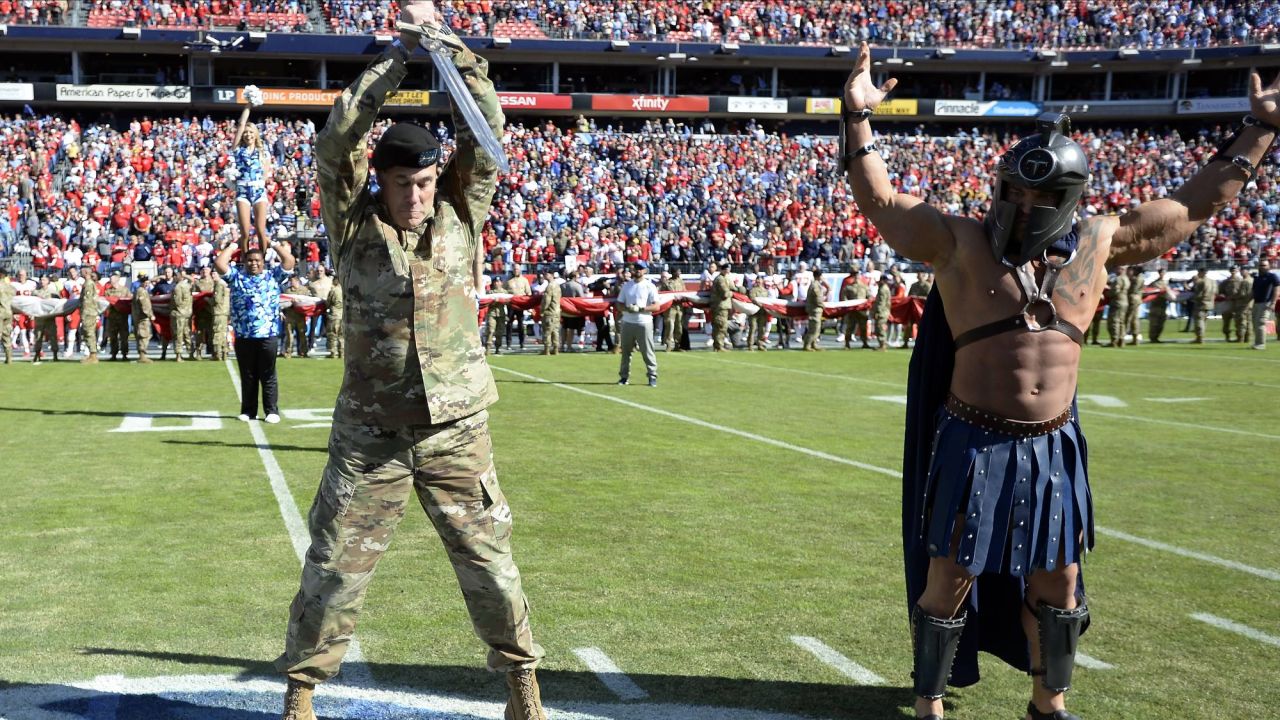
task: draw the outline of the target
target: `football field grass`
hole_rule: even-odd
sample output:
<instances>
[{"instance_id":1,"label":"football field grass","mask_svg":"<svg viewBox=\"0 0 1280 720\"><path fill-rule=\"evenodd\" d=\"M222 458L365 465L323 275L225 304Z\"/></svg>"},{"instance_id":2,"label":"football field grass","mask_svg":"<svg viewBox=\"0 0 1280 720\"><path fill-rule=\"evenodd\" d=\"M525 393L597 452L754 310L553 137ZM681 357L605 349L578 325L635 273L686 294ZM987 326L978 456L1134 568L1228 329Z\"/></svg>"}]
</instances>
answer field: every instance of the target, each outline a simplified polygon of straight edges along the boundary
<instances>
[{"instance_id":1,"label":"football field grass","mask_svg":"<svg viewBox=\"0 0 1280 720\"><path fill-rule=\"evenodd\" d=\"M539 675L554 718L911 718L910 653L900 545L900 469L907 352L660 353L660 387L616 386L617 355L493 356L501 401L490 410L499 479L515 513L514 548L533 611L534 634L549 654ZM288 607L298 581L298 516L305 518L325 462L329 415L342 373L338 360L280 361L282 424L238 423L236 391L228 365L217 363L0 366L0 588L0 718L196 718L266 720L280 711L270 663L281 650ZM1078 669L1068 705L1084 718L1275 718L1273 690L1280 668L1280 354L1218 343L1085 349L1079 390L1100 536L1085 566L1094 622L1080 643L1089 665ZM333 687L321 716L335 718L498 718L505 689L490 673L431 523L413 506L379 567L357 632L364 660ZM1026 703L1028 679L984 655L982 683L951 693L948 718L1019 718ZM606 656L618 674L598 675Z\"/></svg>"}]
</instances>

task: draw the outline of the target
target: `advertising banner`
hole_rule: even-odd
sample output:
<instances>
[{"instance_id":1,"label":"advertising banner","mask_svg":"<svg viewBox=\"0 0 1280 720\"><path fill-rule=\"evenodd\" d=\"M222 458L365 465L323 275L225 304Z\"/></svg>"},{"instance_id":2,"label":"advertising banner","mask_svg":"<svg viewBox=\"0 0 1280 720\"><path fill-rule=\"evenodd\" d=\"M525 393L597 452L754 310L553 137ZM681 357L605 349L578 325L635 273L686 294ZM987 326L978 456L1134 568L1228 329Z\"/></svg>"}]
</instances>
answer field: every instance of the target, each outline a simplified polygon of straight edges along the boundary
<instances>
[{"instance_id":1,"label":"advertising banner","mask_svg":"<svg viewBox=\"0 0 1280 720\"><path fill-rule=\"evenodd\" d=\"M150 103L189 104L191 100L191 89L186 86L89 85L56 84L56 100L72 102L131 103Z\"/></svg>"},{"instance_id":2,"label":"advertising banner","mask_svg":"<svg viewBox=\"0 0 1280 720\"><path fill-rule=\"evenodd\" d=\"M501 106L505 109L548 110L567 110L572 108L572 96L565 95L531 92L527 93L509 92L497 92Z\"/></svg>"},{"instance_id":3,"label":"advertising banner","mask_svg":"<svg viewBox=\"0 0 1280 720\"><path fill-rule=\"evenodd\" d=\"M787 99L774 98L738 97L728 97L727 102L727 112L755 115L762 114L785 114L788 110Z\"/></svg>"},{"instance_id":4,"label":"advertising banner","mask_svg":"<svg viewBox=\"0 0 1280 720\"><path fill-rule=\"evenodd\" d=\"M1181 114L1206 113L1241 113L1250 111L1250 103L1247 97L1239 98L1212 98L1186 99L1178 101L1176 105L1176 113Z\"/></svg>"},{"instance_id":5,"label":"advertising banner","mask_svg":"<svg viewBox=\"0 0 1280 720\"><path fill-rule=\"evenodd\" d=\"M709 98L704 96L692 96L672 97L649 95L597 95L592 97L592 110L625 111L655 113L678 112L708 112L710 105Z\"/></svg>"}]
</instances>

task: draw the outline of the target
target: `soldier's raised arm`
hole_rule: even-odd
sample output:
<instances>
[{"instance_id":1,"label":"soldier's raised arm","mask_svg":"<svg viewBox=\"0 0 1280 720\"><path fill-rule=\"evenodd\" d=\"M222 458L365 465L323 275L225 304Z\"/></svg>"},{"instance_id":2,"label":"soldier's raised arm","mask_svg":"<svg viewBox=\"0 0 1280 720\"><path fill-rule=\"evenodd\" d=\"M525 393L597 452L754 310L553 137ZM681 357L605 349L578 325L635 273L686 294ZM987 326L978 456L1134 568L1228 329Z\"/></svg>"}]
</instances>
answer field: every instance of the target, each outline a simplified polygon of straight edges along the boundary
<instances>
[{"instance_id":1,"label":"soldier's raised arm","mask_svg":"<svg viewBox=\"0 0 1280 720\"><path fill-rule=\"evenodd\" d=\"M842 141L841 166L846 171L860 211L870 219L886 242L898 253L912 259L932 263L935 267L945 264L955 244L954 236L943 213L916 197L897 192L889 179L886 166L875 146L869 119L874 110L897 83L896 79L890 79L877 89L870 79L871 58L868 45L864 42L860 47L857 61L844 89L842 116Z\"/></svg>"}]
</instances>

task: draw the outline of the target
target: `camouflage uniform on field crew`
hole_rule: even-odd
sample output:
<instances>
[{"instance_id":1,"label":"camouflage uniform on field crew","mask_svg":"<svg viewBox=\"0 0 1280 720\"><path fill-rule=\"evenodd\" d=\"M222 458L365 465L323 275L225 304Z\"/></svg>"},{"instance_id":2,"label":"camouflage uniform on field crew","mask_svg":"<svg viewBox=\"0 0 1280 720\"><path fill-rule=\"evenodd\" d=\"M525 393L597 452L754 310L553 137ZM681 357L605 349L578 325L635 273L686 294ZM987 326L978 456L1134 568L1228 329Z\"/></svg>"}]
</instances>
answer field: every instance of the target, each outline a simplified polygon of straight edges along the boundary
<instances>
[{"instance_id":1,"label":"camouflage uniform on field crew","mask_svg":"<svg viewBox=\"0 0 1280 720\"><path fill-rule=\"evenodd\" d=\"M343 358L343 316L344 312L343 301L343 292L340 282L335 280L332 284L326 299L326 320L325 324L326 340L330 358Z\"/></svg>"},{"instance_id":2,"label":"camouflage uniform on field crew","mask_svg":"<svg viewBox=\"0 0 1280 720\"><path fill-rule=\"evenodd\" d=\"M820 351L821 349L818 345L821 334L824 314L824 304L829 288L823 278L820 270L816 269L813 272L813 279L808 288L805 301L807 318L806 331L802 348L807 351Z\"/></svg>"},{"instance_id":3,"label":"camouflage uniform on field crew","mask_svg":"<svg viewBox=\"0 0 1280 720\"><path fill-rule=\"evenodd\" d=\"M543 346L541 354L546 355L558 354L560 347L561 323L561 305L562 291L560 286L553 279L549 278L542 299L541 308L542 320Z\"/></svg>"},{"instance_id":4,"label":"camouflage uniform on field crew","mask_svg":"<svg viewBox=\"0 0 1280 720\"><path fill-rule=\"evenodd\" d=\"M666 351L678 350L683 332L684 324L684 311L679 301L673 301L664 315L662 342ZM677 274L661 281L658 288L660 292L682 292L686 290L684 283L680 276Z\"/></svg>"},{"instance_id":5,"label":"camouflage uniform on field crew","mask_svg":"<svg viewBox=\"0 0 1280 720\"><path fill-rule=\"evenodd\" d=\"M729 320L732 313L732 300L734 292L746 292L741 286L735 284L729 275L727 264L712 282L710 308L712 315L713 348L717 352L732 350L732 344L728 338L728 332Z\"/></svg>"},{"instance_id":6,"label":"camouflage uniform on field crew","mask_svg":"<svg viewBox=\"0 0 1280 720\"><path fill-rule=\"evenodd\" d=\"M887 346L887 335L892 305L892 291L888 282L888 274L882 274L878 286L873 308L874 326L874 331L878 341L878 350L885 350Z\"/></svg>"},{"instance_id":7,"label":"camouflage uniform on field crew","mask_svg":"<svg viewBox=\"0 0 1280 720\"><path fill-rule=\"evenodd\" d=\"M1214 310L1218 288L1217 281L1207 276L1206 270L1201 269L1193 282L1192 291L1192 303L1195 309L1195 314L1193 319L1194 343L1200 344L1204 342L1205 330L1209 314Z\"/></svg>"},{"instance_id":8,"label":"camouflage uniform on field crew","mask_svg":"<svg viewBox=\"0 0 1280 720\"><path fill-rule=\"evenodd\" d=\"M485 342L487 350L495 354L499 353L501 344L507 323L507 304L492 301L487 310L485 318ZM494 281L491 287L491 294L505 294L507 290L504 282L499 279Z\"/></svg>"},{"instance_id":9,"label":"camouflage uniform on field crew","mask_svg":"<svg viewBox=\"0 0 1280 720\"><path fill-rule=\"evenodd\" d=\"M182 362L184 353L188 354L191 359L195 359L195 345L192 341L191 325L193 310L193 298L191 281L184 273L175 284L171 298L171 311L170 320L175 352L175 362Z\"/></svg>"},{"instance_id":10,"label":"camouflage uniform on field crew","mask_svg":"<svg viewBox=\"0 0 1280 720\"><path fill-rule=\"evenodd\" d=\"M1229 313L1235 326L1237 342L1248 343L1251 337L1251 323L1250 319L1253 301L1252 296L1252 284L1251 279L1241 275L1238 269L1233 271L1232 278L1236 280L1234 287L1223 291L1230 305ZM1224 333L1229 341L1231 340L1228 325L1224 321Z\"/></svg>"},{"instance_id":11,"label":"camouflage uniform on field crew","mask_svg":"<svg viewBox=\"0 0 1280 720\"><path fill-rule=\"evenodd\" d=\"M81 333L86 346L86 356L80 362L87 364L97 363L99 350L98 341L98 325L100 314L100 309L98 304L99 288L97 284L98 278L96 271L90 269L85 272L84 284L80 297L80 323Z\"/></svg>"},{"instance_id":12,"label":"camouflage uniform on field crew","mask_svg":"<svg viewBox=\"0 0 1280 720\"><path fill-rule=\"evenodd\" d=\"M1128 304L1124 322L1124 331L1131 335L1131 344L1137 345L1140 332L1140 311L1143 304L1143 297L1144 285L1140 268L1131 267L1129 277Z\"/></svg>"},{"instance_id":13,"label":"camouflage uniform on field crew","mask_svg":"<svg viewBox=\"0 0 1280 720\"><path fill-rule=\"evenodd\" d=\"M748 319L747 351L759 350L763 351L767 350L768 338L768 326L770 315L762 307ZM762 273L748 292L748 297L754 300L766 299L770 297L770 293L764 282L764 276Z\"/></svg>"},{"instance_id":14,"label":"camouflage uniform on field crew","mask_svg":"<svg viewBox=\"0 0 1280 720\"><path fill-rule=\"evenodd\" d=\"M1124 322L1128 309L1129 278L1122 267L1109 279L1106 292L1108 301L1107 322L1112 347L1123 347L1126 328Z\"/></svg>"},{"instance_id":15,"label":"camouflage uniform on field crew","mask_svg":"<svg viewBox=\"0 0 1280 720\"><path fill-rule=\"evenodd\" d=\"M852 338L856 337L860 340L863 348L869 348L867 330L868 312L864 309L849 312L844 318L844 348L850 348ZM841 291L840 300L845 301L864 301L870 298L870 289L865 283L860 275L855 272L849 282L845 284Z\"/></svg>"},{"instance_id":16,"label":"camouflage uniform on field crew","mask_svg":"<svg viewBox=\"0 0 1280 720\"><path fill-rule=\"evenodd\" d=\"M59 355L59 344L56 317L49 316L35 319L35 347L33 361L38 362L42 360L44 346L47 341L50 345L53 358L56 362ZM58 288L51 283L38 289L34 295L42 299L56 299L60 297Z\"/></svg>"},{"instance_id":17,"label":"camouflage uniform on field crew","mask_svg":"<svg viewBox=\"0 0 1280 720\"><path fill-rule=\"evenodd\" d=\"M212 310L210 331L212 336L213 358L220 361L226 360L227 342L227 336L230 312L230 288L222 278L218 277L215 281L211 302Z\"/></svg>"},{"instance_id":18,"label":"camouflage uniform on field crew","mask_svg":"<svg viewBox=\"0 0 1280 720\"><path fill-rule=\"evenodd\" d=\"M106 329L106 336L111 352L111 359L115 360L118 354L123 359L128 359L128 333L130 313L117 308L113 303L107 308ZM109 286L104 294L109 301L119 299L130 298L130 293L128 287L120 282L120 278L113 277Z\"/></svg>"},{"instance_id":19,"label":"camouflage uniform on field crew","mask_svg":"<svg viewBox=\"0 0 1280 720\"><path fill-rule=\"evenodd\" d=\"M1149 338L1151 343L1159 343L1167 317L1168 304L1170 299L1170 291L1166 273L1163 269L1153 284L1154 294L1149 304L1148 316L1149 322Z\"/></svg>"},{"instance_id":20,"label":"camouflage uniform on field crew","mask_svg":"<svg viewBox=\"0 0 1280 720\"><path fill-rule=\"evenodd\" d=\"M290 614L285 651L275 666L297 683L315 683L334 677L350 643L376 565L414 493L440 535L459 582L476 634L489 646L488 667L496 672L532 669L544 654L531 635L528 607L511 550L512 515L496 476L485 409L497 400L497 391L480 342L475 297L480 235L496 186L497 164L482 151L464 119L455 111L457 150L440 172L433 209L418 227L406 230L392 223L385 201L369 192L367 136L387 95L406 77L405 59L394 44L375 59L337 100L315 145L322 209L337 278L345 292L344 379L336 404L327 462L309 516L311 543ZM450 34L447 48L490 126L501 138L504 119L484 62Z\"/></svg>"},{"instance_id":21,"label":"camouflage uniform on field crew","mask_svg":"<svg viewBox=\"0 0 1280 720\"><path fill-rule=\"evenodd\" d=\"M144 364L153 362L148 355L148 346L152 336L152 322L154 318L149 285L143 277L144 282L139 286L133 297L132 304L132 319L137 346L138 362Z\"/></svg>"},{"instance_id":22,"label":"camouflage uniform on field crew","mask_svg":"<svg viewBox=\"0 0 1280 720\"><path fill-rule=\"evenodd\" d=\"M197 360L206 353L213 357L213 314L212 297L207 297L195 311L196 332L193 344L193 355ZM215 292L216 278L211 275L198 277L193 284L193 292L198 293L211 293Z\"/></svg>"},{"instance_id":23,"label":"camouflage uniform on field crew","mask_svg":"<svg viewBox=\"0 0 1280 720\"><path fill-rule=\"evenodd\" d=\"M0 274L0 346L3 346L4 358L4 364L12 364L12 355L11 340L13 325L12 300L15 295L15 291L6 274Z\"/></svg>"}]
</instances>

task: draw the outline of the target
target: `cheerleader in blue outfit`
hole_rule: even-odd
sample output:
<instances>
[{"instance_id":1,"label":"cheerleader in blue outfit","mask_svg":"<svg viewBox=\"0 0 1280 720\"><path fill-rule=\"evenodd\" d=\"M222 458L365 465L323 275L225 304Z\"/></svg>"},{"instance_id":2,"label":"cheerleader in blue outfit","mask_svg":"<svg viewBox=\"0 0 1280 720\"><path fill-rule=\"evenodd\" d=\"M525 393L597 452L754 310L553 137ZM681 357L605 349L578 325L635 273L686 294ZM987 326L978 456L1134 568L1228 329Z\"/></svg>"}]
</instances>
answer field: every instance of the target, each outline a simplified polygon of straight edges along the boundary
<instances>
[{"instance_id":1,"label":"cheerleader in blue outfit","mask_svg":"<svg viewBox=\"0 0 1280 720\"><path fill-rule=\"evenodd\" d=\"M236 201L238 222L245 247L267 248L271 245L266 223L269 212L269 201L266 191L266 178L274 171L258 126L248 123L251 107L262 104L261 90L253 86L245 87L244 96L249 105L243 109L232 144L236 173ZM256 243L252 239L251 230L256 230L257 237Z\"/></svg>"}]
</instances>

